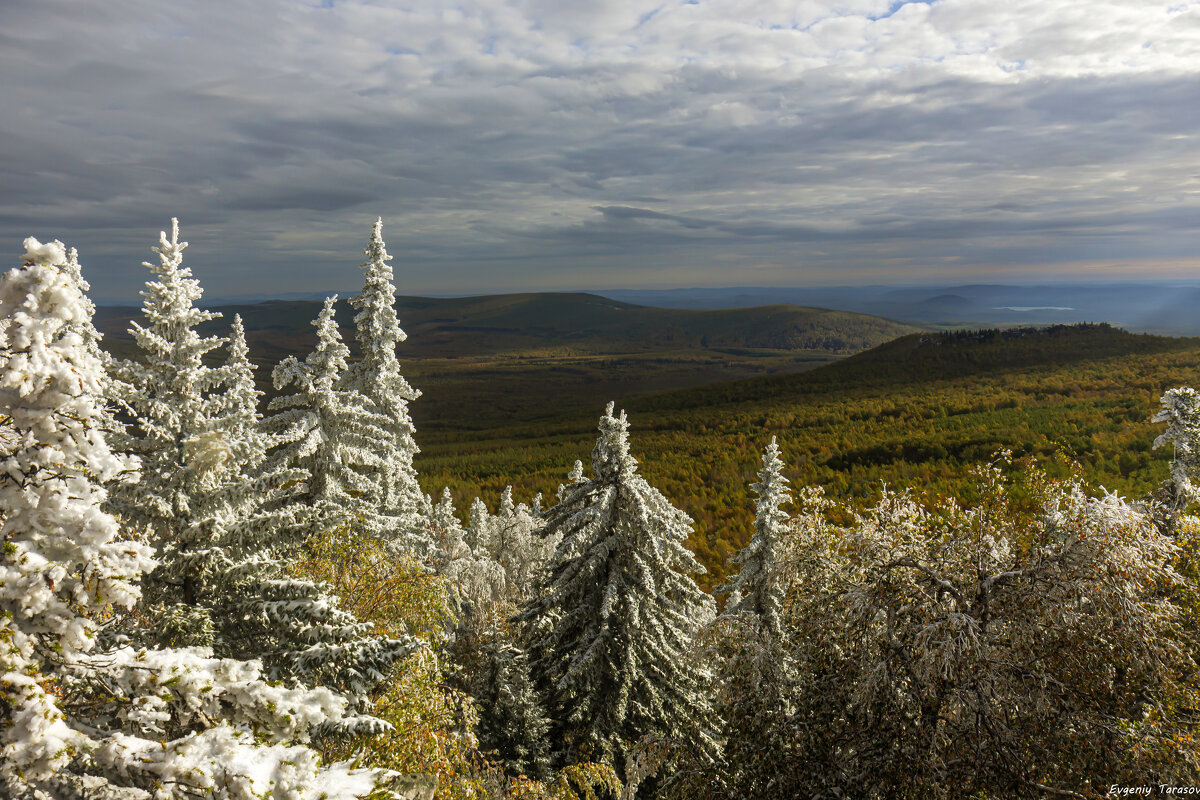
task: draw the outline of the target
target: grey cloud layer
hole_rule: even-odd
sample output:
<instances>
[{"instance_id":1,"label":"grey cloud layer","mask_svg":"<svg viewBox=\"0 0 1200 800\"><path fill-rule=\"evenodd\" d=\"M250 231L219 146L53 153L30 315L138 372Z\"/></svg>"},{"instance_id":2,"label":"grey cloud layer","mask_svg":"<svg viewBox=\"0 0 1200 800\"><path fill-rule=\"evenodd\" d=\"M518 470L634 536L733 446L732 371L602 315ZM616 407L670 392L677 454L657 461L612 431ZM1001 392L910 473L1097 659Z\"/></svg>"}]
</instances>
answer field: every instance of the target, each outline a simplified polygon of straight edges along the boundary
<instances>
[{"instance_id":1,"label":"grey cloud layer","mask_svg":"<svg viewBox=\"0 0 1200 800\"><path fill-rule=\"evenodd\" d=\"M78 247L101 297L133 296L145 276L137 265L171 214L180 216L198 277L216 294L350 288L369 221L381 214L407 290L420 293L567 287L829 283L1079 271L1178 272L1200 265L1196 228L1200 206L1200 3L944 0L928 3L826 2L470 2L451 9L440 3L286 2L168 4L137 0L97 3L19 0L0 5L0 176L0 233L14 252L25 235L57 236Z\"/></svg>"}]
</instances>

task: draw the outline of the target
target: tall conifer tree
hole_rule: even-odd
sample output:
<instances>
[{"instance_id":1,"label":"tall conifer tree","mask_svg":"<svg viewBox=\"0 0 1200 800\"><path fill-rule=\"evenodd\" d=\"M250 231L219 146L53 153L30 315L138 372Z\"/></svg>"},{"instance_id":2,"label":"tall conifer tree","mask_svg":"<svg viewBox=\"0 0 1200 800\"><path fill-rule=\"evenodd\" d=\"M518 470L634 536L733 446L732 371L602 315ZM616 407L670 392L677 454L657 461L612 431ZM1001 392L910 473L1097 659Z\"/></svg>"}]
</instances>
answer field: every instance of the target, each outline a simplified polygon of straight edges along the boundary
<instances>
[{"instance_id":1,"label":"tall conifer tree","mask_svg":"<svg viewBox=\"0 0 1200 800\"><path fill-rule=\"evenodd\" d=\"M123 448L141 458L141 481L137 486L115 486L110 507L128 524L146 530L162 561L144 582L146 599L157 612L162 633L171 635L173 644L212 644L215 631L209 607L203 602L209 573L220 554L210 546L213 531L202 522L200 510L213 489L211 476L229 457L228 446L212 421L223 400L214 394L226 381L226 371L204 363L206 355L226 342L222 338L200 336L196 327L221 315L194 306L204 292L182 262L187 243L179 241L178 220L172 219L170 236L161 232L156 263L143 263L157 279L146 284L143 307L144 325L134 321L130 329L141 352L141 361L115 364L116 372L131 388L125 400L134 418L129 435L122 440Z\"/></svg>"},{"instance_id":2,"label":"tall conifer tree","mask_svg":"<svg viewBox=\"0 0 1200 800\"><path fill-rule=\"evenodd\" d=\"M782 632L780 617L783 595L782 585L772 573L781 552L781 543L788 516L781 508L792 500L788 483L782 472L784 465L774 436L762 455L762 467L758 473L759 481L750 485L757 497L755 527L751 540L733 559L733 563L742 565L739 573L727 584L717 589L718 593L730 593L726 614L749 613L758 618L767 630L776 635Z\"/></svg>"},{"instance_id":3,"label":"tall conifer tree","mask_svg":"<svg viewBox=\"0 0 1200 800\"><path fill-rule=\"evenodd\" d=\"M369 400L372 410L382 418L385 436L375 444L379 458L373 496L364 499L374 503L380 512L381 529L369 532L423 556L431 547L423 516L424 496L418 484L413 459L419 451L414 438L415 430L407 405L421 395L401 374L395 347L407 338L396 316L394 275L382 236L382 219L377 219L365 255L363 289L350 303L359 310L354 319L361 358L349 371L346 387L359 392Z\"/></svg>"},{"instance_id":4,"label":"tall conifer tree","mask_svg":"<svg viewBox=\"0 0 1200 800\"><path fill-rule=\"evenodd\" d=\"M620 768L632 747L644 736L655 733L680 742L709 757L714 751L711 716L705 697L706 674L688 652L695 630L714 616L714 603L689 577L704 570L683 544L691 530L692 520L637 474L637 462L629 452L626 415L614 416L611 403L599 423L600 435L592 455L593 478L566 487L562 501L546 512L545 535L562 537L549 563L544 587L517 618L528 625L532 673L545 694L553 728L551 740L562 744L558 758L564 763L584 760L605 761Z\"/></svg>"}]
</instances>

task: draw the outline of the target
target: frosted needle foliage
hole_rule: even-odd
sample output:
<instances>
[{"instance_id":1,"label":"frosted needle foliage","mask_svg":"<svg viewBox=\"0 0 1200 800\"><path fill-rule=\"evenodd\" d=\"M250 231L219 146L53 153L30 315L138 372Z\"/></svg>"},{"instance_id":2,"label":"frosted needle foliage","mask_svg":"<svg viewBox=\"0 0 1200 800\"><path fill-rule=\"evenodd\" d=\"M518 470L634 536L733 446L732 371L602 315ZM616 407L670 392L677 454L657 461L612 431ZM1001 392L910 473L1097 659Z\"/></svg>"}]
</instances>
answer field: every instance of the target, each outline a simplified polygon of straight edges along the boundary
<instances>
[{"instance_id":1,"label":"frosted needle foliage","mask_svg":"<svg viewBox=\"0 0 1200 800\"><path fill-rule=\"evenodd\" d=\"M373 499L377 494L373 480L384 465L375 448L385 436L386 418L372 411L368 399L359 391L341 387L348 368L349 349L342 340L335 318L337 295L327 298L320 314L313 324L319 337L317 346L302 363L294 357L285 358L273 371L274 384L279 391L294 387L291 394L281 394L268 406L274 413L267 421L267 428L283 443L270 456L274 462L304 469L309 474L307 489L299 498L314 508L316 529L324 531L372 517L361 524L373 530L382 526Z\"/></svg>"},{"instance_id":2,"label":"frosted needle foliage","mask_svg":"<svg viewBox=\"0 0 1200 800\"><path fill-rule=\"evenodd\" d=\"M214 393L226 382L226 371L206 365L204 356L226 343L221 337L200 337L196 326L220 316L194 306L204 292L182 261L188 243L180 241L178 221L172 218L170 234L160 232L157 263L143 263L155 276L142 293L144 324L133 322L130 329L140 350L140 360L121 362L115 370L131 390L125 401L134 420L129 435L119 442L123 449L141 457L142 475L140 483L115 487L110 508L128 524L148 530L152 543L168 556L148 581L148 600L158 605L180 601L192 608L203 589L204 575L212 555L207 546L211 533L199 527L201 506L214 489L214 472L230 458L230 443L213 421L224 401ZM188 643L210 644L212 623L202 612L191 614L182 627L196 632Z\"/></svg>"},{"instance_id":3,"label":"frosted needle foliage","mask_svg":"<svg viewBox=\"0 0 1200 800\"><path fill-rule=\"evenodd\" d=\"M100 399L105 380L102 366L85 335L91 312L61 243L43 244L27 239L25 264L0 278L0 415L11 419L16 441L0 459L0 508L4 509L0 593L0 700L7 713L0 723L0 795L35 800L80 797L138 800L204 795L215 798L291 800L363 796L374 788L378 775L341 764L322 769L315 753L301 743L312 725L341 718L345 701L326 690L286 689L263 683L257 663L211 658L204 649L152 650L100 646L98 631L138 603L140 574L154 565L148 546L125 538L113 516L102 509L106 482L133 474L134 461L113 453L106 440Z\"/></svg>"}]
</instances>

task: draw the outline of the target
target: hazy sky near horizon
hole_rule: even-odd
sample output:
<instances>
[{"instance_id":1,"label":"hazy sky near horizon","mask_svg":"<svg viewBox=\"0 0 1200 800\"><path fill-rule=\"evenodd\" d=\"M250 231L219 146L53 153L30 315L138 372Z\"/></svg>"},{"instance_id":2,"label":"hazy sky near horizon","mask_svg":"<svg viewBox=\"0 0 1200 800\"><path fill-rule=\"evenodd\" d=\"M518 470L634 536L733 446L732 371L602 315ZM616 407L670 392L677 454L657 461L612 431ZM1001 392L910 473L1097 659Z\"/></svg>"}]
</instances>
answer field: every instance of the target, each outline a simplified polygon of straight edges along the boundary
<instances>
[{"instance_id":1,"label":"hazy sky near horizon","mask_svg":"<svg viewBox=\"0 0 1200 800\"><path fill-rule=\"evenodd\" d=\"M1200 2L1013 0L679 1L481 0L463 3L257 0L166 3L155 0L8 0L0 5L0 171L0 235L13 266L28 234L76 246L98 299L136 298L158 231L179 216L189 264L210 295L354 289L370 224L380 215L402 293L414 294L586 288L1004 281L1200 276Z\"/></svg>"}]
</instances>

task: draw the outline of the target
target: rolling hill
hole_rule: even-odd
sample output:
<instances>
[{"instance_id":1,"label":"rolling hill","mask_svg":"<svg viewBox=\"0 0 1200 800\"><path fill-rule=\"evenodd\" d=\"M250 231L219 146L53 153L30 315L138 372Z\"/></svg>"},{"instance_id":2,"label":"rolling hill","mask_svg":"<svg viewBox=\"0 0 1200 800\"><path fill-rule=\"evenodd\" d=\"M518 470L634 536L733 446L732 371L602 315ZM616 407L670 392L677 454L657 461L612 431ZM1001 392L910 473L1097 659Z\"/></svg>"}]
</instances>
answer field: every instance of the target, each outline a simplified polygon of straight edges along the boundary
<instances>
[{"instance_id":1,"label":"rolling hill","mask_svg":"<svg viewBox=\"0 0 1200 800\"><path fill-rule=\"evenodd\" d=\"M697 520L693 546L707 568L706 587L723 580L727 559L749 536L752 516L748 488L763 444L777 436L795 486L820 485L833 495L866 499L883 485L915 490L934 500L944 495L970 496L967 471L1003 448L1050 462L1067 452L1092 482L1136 496L1165 476L1167 455L1151 450L1157 427L1149 422L1164 388L1200 382L1200 340L1133 334L1105 325L948 332L921 331L876 317L793 306L714 310L655 309L588 295L533 294L450 299L400 298L396 306L410 338L399 351L405 373L425 395L411 406L423 452L416 461L423 486L432 494L449 485L461 510L478 494L493 504L504 486L512 484L519 499L554 491L576 458L587 461L594 441L594 423L605 402L614 398L630 411L635 452L647 477ZM272 365L286 355L307 353L314 341L309 323L320 306L313 301L281 301L217 309L227 316L208 330L220 334L232 313L242 314L264 383ZM96 315L108 348L128 354L131 342L123 332L137 309L104 308ZM345 335L352 340L352 312L345 304L338 311Z\"/></svg>"},{"instance_id":2,"label":"rolling hill","mask_svg":"<svg viewBox=\"0 0 1200 800\"><path fill-rule=\"evenodd\" d=\"M794 373L855 353L917 330L910 326L863 314L785 305L723 310L654 309L581 293L501 295L460 298L399 297L395 306L409 338L398 351L406 375L426 396L412 407L417 425L429 429L477 428L519 420L531 420L594 404L596 396L619 398L755 375ZM316 342L311 323L322 305L313 301L271 301L252 305L217 308L225 317L201 328L205 334L223 334L234 314L242 315L262 388L269 389L269 369L289 354L303 357ZM100 307L95 318L109 350L124 357L133 354L132 340L126 330L140 312L137 308ZM353 308L340 300L337 315L348 343L353 344Z\"/></svg>"}]
</instances>

